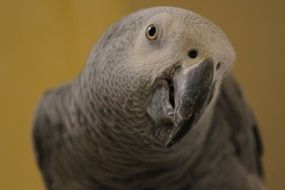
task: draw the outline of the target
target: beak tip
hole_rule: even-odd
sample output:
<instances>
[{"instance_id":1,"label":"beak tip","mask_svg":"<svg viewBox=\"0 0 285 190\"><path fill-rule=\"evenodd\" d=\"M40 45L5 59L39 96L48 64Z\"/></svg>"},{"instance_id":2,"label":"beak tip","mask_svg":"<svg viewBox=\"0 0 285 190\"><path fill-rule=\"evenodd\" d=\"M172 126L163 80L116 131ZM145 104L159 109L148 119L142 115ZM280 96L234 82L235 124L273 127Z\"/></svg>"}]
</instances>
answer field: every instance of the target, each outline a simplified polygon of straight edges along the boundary
<instances>
[{"instance_id":1,"label":"beak tip","mask_svg":"<svg viewBox=\"0 0 285 190\"><path fill-rule=\"evenodd\" d=\"M174 143L175 145L175 143L170 137L165 144L166 148L170 148Z\"/></svg>"}]
</instances>

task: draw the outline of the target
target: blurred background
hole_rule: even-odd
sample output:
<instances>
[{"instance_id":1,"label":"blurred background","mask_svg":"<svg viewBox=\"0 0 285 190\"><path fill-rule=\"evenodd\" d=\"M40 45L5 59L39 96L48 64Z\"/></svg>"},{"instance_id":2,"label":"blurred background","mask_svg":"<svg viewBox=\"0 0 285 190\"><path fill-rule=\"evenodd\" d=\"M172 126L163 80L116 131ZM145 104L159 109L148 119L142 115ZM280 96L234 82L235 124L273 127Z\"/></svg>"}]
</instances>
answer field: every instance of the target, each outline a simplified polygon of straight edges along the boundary
<instances>
[{"instance_id":1,"label":"blurred background","mask_svg":"<svg viewBox=\"0 0 285 190\"><path fill-rule=\"evenodd\" d=\"M73 79L83 66L91 48L108 26L126 14L145 7L162 5L177 6L192 10L211 20L221 27L229 37L237 52L237 59L233 71L241 86L258 120L265 147L265 155L263 159L266 175L266 182L269 189L281 190L285 188L285 150L284 145L285 135L285 118L284 114L285 102L285 63L284 59L285 27L285 1L280 0L264 1L250 1L242 0L238 1L220 0L216 1L204 0L178 0L174 1L164 0L141 1L135 0L112 1L86 0L81 1L77 0L20 0L16 1L6 0L0 0L0 189L7 190L43 190L43 184L34 160L31 139L31 125L34 111L43 92L49 88Z\"/></svg>"}]
</instances>

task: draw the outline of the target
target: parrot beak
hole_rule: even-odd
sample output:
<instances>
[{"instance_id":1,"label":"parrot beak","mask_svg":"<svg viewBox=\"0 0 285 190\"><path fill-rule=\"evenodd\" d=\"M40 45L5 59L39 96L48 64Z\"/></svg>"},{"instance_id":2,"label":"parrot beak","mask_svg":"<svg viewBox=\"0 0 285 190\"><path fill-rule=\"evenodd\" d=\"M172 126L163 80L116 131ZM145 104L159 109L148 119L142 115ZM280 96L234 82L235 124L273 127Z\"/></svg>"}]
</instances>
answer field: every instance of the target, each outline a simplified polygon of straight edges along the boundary
<instances>
[{"instance_id":1,"label":"parrot beak","mask_svg":"<svg viewBox=\"0 0 285 190\"><path fill-rule=\"evenodd\" d=\"M214 90L213 80L214 62L212 59L208 58L202 62L195 65L189 68L182 68L174 73L172 80L174 92L173 92L175 108L174 113L174 126L171 131L166 143L166 146L169 147L181 139L198 121L213 96Z\"/></svg>"}]
</instances>

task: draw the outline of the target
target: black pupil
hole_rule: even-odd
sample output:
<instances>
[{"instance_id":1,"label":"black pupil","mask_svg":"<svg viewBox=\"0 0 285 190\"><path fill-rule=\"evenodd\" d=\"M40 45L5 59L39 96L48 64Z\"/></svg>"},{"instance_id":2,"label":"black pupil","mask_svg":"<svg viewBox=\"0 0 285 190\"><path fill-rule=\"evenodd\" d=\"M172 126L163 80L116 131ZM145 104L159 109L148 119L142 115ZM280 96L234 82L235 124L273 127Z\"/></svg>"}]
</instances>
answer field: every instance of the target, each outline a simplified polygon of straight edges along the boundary
<instances>
[{"instance_id":1,"label":"black pupil","mask_svg":"<svg viewBox=\"0 0 285 190\"><path fill-rule=\"evenodd\" d=\"M148 28L148 32L149 36L153 37L156 33L156 28L153 26L151 26Z\"/></svg>"},{"instance_id":2,"label":"black pupil","mask_svg":"<svg viewBox=\"0 0 285 190\"><path fill-rule=\"evenodd\" d=\"M188 54L191 59L192 57L192 59L196 58L198 54L197 50L190 50Z\"/></svg>"}]
</instances>

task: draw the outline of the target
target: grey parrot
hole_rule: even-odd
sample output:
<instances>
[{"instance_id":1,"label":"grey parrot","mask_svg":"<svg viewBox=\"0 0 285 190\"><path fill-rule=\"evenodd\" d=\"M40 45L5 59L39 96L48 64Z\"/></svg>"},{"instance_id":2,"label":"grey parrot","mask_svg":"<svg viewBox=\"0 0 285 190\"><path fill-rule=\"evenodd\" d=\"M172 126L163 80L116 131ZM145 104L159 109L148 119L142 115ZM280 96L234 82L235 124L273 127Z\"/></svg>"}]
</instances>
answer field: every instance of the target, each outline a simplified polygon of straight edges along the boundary
<instances>
[{"instance_id":1,"label":"grey parrot","mask_svg":"<svg viewBox=\"0 0 285 190\"><path fill-rule=\"evenodd\" d=\"M156 7L138 11L125 17L110 27L95 46L85 66L76 79L69 83L48 91L44 95L37 110L33 126L33 139L37 162L48 190L176 190L254 190L265 189L261 162L262 146L255 119L230 71L235 58L235 53L231 44L225 34L212 22L193 12L179 8L169 7Z\"/></svg>"}]
</instances>

